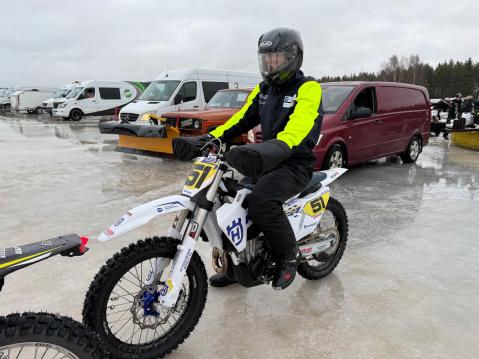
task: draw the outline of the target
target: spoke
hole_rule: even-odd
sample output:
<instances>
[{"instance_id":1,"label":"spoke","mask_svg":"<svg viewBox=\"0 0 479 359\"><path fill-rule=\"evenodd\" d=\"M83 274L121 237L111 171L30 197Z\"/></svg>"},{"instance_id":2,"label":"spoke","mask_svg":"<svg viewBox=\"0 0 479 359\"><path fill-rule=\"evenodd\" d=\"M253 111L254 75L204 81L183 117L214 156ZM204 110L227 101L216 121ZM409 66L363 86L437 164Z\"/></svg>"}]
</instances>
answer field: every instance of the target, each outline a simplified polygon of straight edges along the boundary
<instances>
[{"instance_id":1,"label":"spoke","mask_svg":"<svg viewBox=\"0 0 479 359\"><path fill-rule=\"evenodd\" d=\"M21 347L20 350L15 359L18 359L23 349L23 347Z\"/></svg>"},{"instance_id":2,"label":"spoke","mask_svg":"<svg viewBox=\"0 0 479 359\"><path fill-rule=\"evenodd\" d=\"M122 325L114 334L113 332L113 334L115 337L117 333L118 334L120 330L124 328L127 323L131 320L133 319L129 318L129 320Z\"/></svg>"},{"instance_id":3,"label":"spoke","mask_svg":"<svg viewBox=\"0 0 479 359\"><path fill-rule=\"evenodd\" d=\"M133 301L128 301L130 300L125 299L125 297L133 295L131 294L125 295L121 295L118 293L114 291L112 291L112 294L114 294L118 297L126 300L131 303L133 303Z\"/></svg>"},{"instance_id":4,"label":"spoke","mask_svg":"<svg viewBox=\"0 0 479 359\"><path fill-rule=\"evenodd\" d=\"M134 294L130 292L129 292L125 289L118 283L117 282L117 286L123 290L128 294L132 296L134 299L135 295L136 294Z\"/></svg>"}]
</instances>

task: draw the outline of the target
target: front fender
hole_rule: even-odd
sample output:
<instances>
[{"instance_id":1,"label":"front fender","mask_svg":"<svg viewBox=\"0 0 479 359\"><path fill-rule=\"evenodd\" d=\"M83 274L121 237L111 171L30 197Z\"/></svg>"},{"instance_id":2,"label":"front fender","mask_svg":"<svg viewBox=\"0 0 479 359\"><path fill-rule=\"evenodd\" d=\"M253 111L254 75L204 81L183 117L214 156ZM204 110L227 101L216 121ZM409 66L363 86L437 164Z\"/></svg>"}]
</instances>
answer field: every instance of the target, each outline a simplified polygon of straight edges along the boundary
<instances>
[{"instance_id":1,"label":"front fender","mask_svg":"<svg viewBox=\"0 0 479 359\"><path fill-rule=\"evenodd\" d=\"M106 241L126 233L134 229L143 225L148 222L156 216L187 209L192 211L194 208L194 203L191 202L189 198L181 195L174 195L159 199L143 204L128 211L113 224L102 232L98 237L98 241Z\"/></svg>"}]
</instances>

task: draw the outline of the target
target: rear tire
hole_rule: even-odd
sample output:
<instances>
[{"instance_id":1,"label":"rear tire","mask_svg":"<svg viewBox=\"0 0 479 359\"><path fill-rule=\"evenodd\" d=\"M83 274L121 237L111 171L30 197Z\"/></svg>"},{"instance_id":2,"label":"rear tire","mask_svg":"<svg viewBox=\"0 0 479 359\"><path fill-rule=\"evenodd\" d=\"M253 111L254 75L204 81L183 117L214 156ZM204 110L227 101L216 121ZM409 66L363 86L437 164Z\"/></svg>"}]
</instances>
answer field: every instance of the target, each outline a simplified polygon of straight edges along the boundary
<instances>
[{"instance_id":1,"label":"rear tire","mask_svg":"<svg viewBox=\"0 0 479 359\"><path fill-rule=\"evenodd\" d=\"M202 314L206 301L208 285L204 264L198 254L194 251L187 269L188 287L188 293L183 303L183 311L167 331L164 331L163 325L159 325L158 332L153 333L153 338L144 343L140 343L142 330L135 332L140 333L140 341L132 345L133 339L129 342L122 339L121 329L114 332L115 321L110 317L120 308L127 308L130 312L118 319L129 320L123 326L130 323L134 313L139 307L142 311L144 307L139 305L137 297L142 298L144 294L143 289L127 292L136 295L132 301L126 294L121 297L128 301L124 304L117 304L115 296L119 295L115 291L120 282L124 286L130 286L132 278L128 278L127 274L136 272L137 278L144 286L143 277L137 274L143 272L143 267L138 268L139 264L147 263L156 258L165 258L174 259L179 241L165 237L160 238L156 237L143 240L122 249L120 253L116 253L101 269L92 282L86 296L83 309L83 320L85 324L97 332L114 358L132 359L136 358L147 359L160 358L174 350L187 338L198 322ZM156 319L143 315L143 323ZM160 318L164 309L159 307ZM133 322L133 334L135 331L135 325L141 328ZM148 340L148 329L144 337ZM163 271L167 270L166 266Z\"/></svg>"},{"instance_id":2,"label":"rear tire","mask_svg":"<svg viewBox=\"0 0 479 359\"><path fill-rule=\"evenodd\" d=\"M338 144L334 144L329 150L325 158L322 169L327 170L335 168L342 168L346 166L346 162L345 155L343 148Z\"/></svg>"},{"instance_id":3,"label":"rear tire","mask_svg":"<svg viewBox=\"0 0 479 359\"><path fill-rule=\"evenodd\" d=\"M0 358L21 358L31 359L36 349L38 356L44 358L49 358L57 352L56 356L61 355L65 358L76 357L80 359L96 359L109 358L106 348L99 339L98 336L81 324L67 317L45 313L25 313L21 314L12 314L5 317L0 317Z\"/></svg>"},{"instance_id":4,"label":"rear tire","mask_svg":"<svg viewBox=\"0 0 479 359\"><path fill-rule=\"evenodd\" d=\"M348 234L348 220L345 209L339 201L331 197L326 207L326 211L330 211L334 217L337 231L339 232L339 242L334 252L330 254L324 252L317 255L311 260L318 262L318 266L314 266L306 262L302 262L298 265L297 272L304 278L310 280L317 280L326 276L332 272L342 258L346 246Z\"/></svg>"},{"instance_id":5,"label":"rear tire","mask_svg":"<svg viewBox=\"0 0 479 359\"><path fill-rule=\"evenodd\" d=\"M81 110L77 109L72 109L69 115L69 118L73 121L79 121L81 120L83 116L83 112Z\"/></svg>"},{"instance_id":6,"label":"rear tire","mask_svg":"<svg viewBox=\"0 0 479 359\"><path fill-rule=\"evenodd\" d=\"M405 152L399 155L404 163L411 163L416 162L417 158L418 158L421 151L422 147L421 141L418 136L414 136L410 141L407 148Z\"/></svg>"}]
</instances>

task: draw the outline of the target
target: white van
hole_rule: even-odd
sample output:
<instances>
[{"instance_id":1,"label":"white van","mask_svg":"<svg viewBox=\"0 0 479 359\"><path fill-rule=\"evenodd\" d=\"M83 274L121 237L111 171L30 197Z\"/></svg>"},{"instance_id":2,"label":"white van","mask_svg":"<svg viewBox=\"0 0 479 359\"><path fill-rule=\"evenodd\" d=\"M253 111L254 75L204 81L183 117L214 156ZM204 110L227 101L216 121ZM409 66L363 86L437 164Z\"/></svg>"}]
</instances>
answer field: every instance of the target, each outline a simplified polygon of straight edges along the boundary
<instances>
[{"instance_id":1,"label":"white van","mask_svg":"<svg viewBox=\"0 0 479 359\"><path fill-rule=\"evenodd\" d=\"M46 100L42 103L42 107L43 111L52 115L52 109L58 107L58 106L73 88L77 87L81 84L78 81L73 83L62 86L52 97Z\"/></svg>"},{"instance_id":2,"label":"white van","mask_svg":"<svg viewBox=\"0 0 479 359\"><path fill-rule=\"evenodd\" d=\"M188 109L203 109L206 104L217 91L221 89L236 88L250 88L256 86L261 80L260 75L256 73L221 70L189 69L183 70L166 71L162 73L153 81L150 84L139 98L121 109L120 114L120 121L134 122L145 114L150 113L160 115L163 113Z\"/></svg>"},{"instance_id":3,"label":"white van","mask_svg":"<svg viewBox=\"0 0 479 359\"><path fill-rule=\"evenodd\" d=\"M41 105L44 100L49 98L53 95L55 91L49 90L41 90L33 89L31 90L24 90L15 92L10 95L11 105L12 110L19 112L26 112L30 114L37 113L41 113L42 109Z\"/></svg>"},{"instance_id":4,"label":"white van","mask_svg":"<svg viewBox=\"0 0 479 359\"><path fill-rule=\"evenodd\" d=\"M14 89L8 88L6 89L2 89L1 93L0 94L0 110L9 111L11 110L11 102L10 95L14 93L15 91Z\"/></svg>"},{"instance_id":5,"label":"white van","mask_svg":"<svg viewBox=\"0 0 479 359\"><path fill-rule=\"evenodd\" d=\"M101 115L112 115L117 113L120 108L137 98L148 83L138 82L116 81L97 81L91 80L82 82L79 86L72 89L62 102L58 104L58 108L53 108L53 116L68 118L74 121L80 121L84 116Z\"/></svg>"}]
</instances>

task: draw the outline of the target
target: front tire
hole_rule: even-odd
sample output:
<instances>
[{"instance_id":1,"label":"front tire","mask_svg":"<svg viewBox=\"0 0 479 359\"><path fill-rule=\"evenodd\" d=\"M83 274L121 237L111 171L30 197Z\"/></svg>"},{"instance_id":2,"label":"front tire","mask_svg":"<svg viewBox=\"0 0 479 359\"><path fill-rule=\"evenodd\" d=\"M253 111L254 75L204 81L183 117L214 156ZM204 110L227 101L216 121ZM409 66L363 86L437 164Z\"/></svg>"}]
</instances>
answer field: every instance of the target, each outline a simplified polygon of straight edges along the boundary
<instances>
[{"instance_id":1,"label":"front tire","mask_svg":"<svg viewBox=\"0 0 479 359\"><path fill-rule=\"evenodd\" d=\"M338 144L334 144L329 150L325 158L322 170L327 170L335 168L342 168L346 166L346 163L345 154L342 147Z\"/></svg>"},{"instance_id":2,"label":"front tire","mask_svg":"<svg viewBox=\"0 0 479 359\"><path fill-rule=\"evenodd\" d=\"M90 359L98 359L109 358L106 348L95 334L81 324L69 318L46 313L25 313L21 314L12 314L5 317L0 317L0 358L7 358L30 359L35 357L42 358L67 358Z\"/></svg>"},{"instance_id":3,"label":"front tire","mask_svg":"<svg viewBox=\"0 0 479 359\"><path fill-rule=\"evenodd\" d=\"M297 271L303 278L311 280L317 280L326 276L332 272L342 258L346 246L348 234L348 220L345 209L339 201L331 197L328 202L325 212L322 217L318 226L320 230L329 230L334 227L335 231L339 234L339 237L335 243L333 249L312 256L298 265ZM329 218L329 214L331 214L331 223L326 223Z\"/></svg>"},{"instance_id":4,"label":"front tire","mask_svg":"<svg viewBox=\"0 0 479 359\"><path fill-rule=\"evenodd\" d=\"M147 310L156 310L157 317L145 311L146 296L157 294L161 285L164 289L164 283L160 281L156 286L146 287L143 280L144 267L156 265L156 260L161 260L162 272L159 277L161 281L168 272L168 268L177 251L178 241L167 237L155 237L132 244L114 255L101 269L92 282L86 296L83 311L84 323L98 333L112 355L116 358L140 358L145 359L162 357L173 350L187 338L196 325L203 311L206 301L208 284L204 263L195 251L188 266L186 278L188 283L183 285L183 293L170 315L162 306L156 306L158 299ZM131 334L125 327L131 323L133 328ZM165 329L164 315L170 328ZM148 327L141 341L144 326ZM182 312L176 314L179 305ZM174 319L170 325L170 317Z\"/></svg>"},{"instance_id":5,"label":"front tire","mask_svg":"<svg viewBox=\"0 0 479 359\"><path fill-rule=\"evenodd\" d=\"M72 109L69 115L69 118L73 121L79 121L81 120L83 116L83 112L81 110L77 109Z\"/></svg>"},{"instance_id":6,"label":"front tire","mask_svg":"<svg viewBox=\"0 0 479 359\"><path fill-rule=\"evenodd\" d=\"M417 159L421 151L421 141L418 136L414 136L410 141L407 148L405 152L399 155L404 163L411 163L416 162Z\"/></svg>"}]
</instances>

